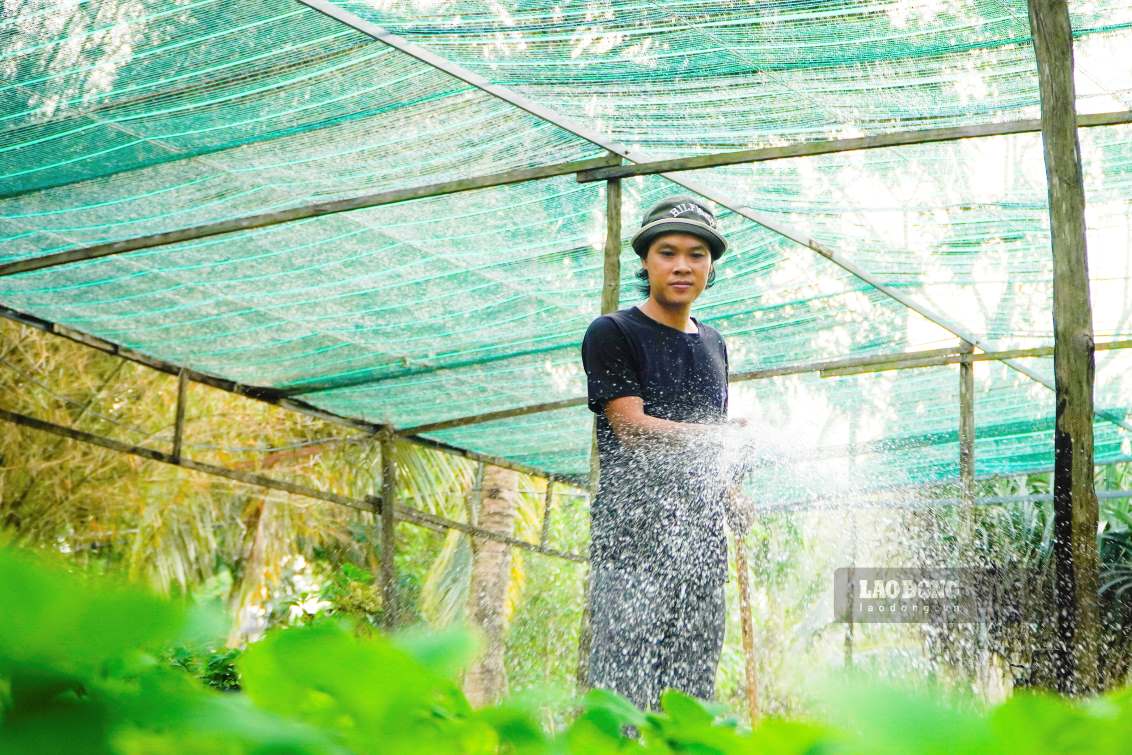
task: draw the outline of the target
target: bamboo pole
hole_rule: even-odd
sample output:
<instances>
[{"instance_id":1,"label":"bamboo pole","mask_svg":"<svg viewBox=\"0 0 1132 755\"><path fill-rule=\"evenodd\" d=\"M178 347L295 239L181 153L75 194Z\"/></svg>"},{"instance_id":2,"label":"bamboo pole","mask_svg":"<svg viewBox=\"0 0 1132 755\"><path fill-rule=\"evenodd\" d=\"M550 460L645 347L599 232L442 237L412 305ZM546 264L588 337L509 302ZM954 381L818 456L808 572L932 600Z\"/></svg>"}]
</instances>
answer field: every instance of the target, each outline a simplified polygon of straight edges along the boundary
<instances>
[{"instance_id":1,"label":"bamboo pole","mask_svg":"<svg viewBox=\"0 0 1132 755\"><path fill-rule=\"evenodd\" d=\"M397 473L394 455L394 438L389 434L384 434L380 441L381 467L381 499L383 504L380 509L381 519L381 581L383 626L388 631L394 629L398 622L397 581L395 561L396 540L395 535L396 524L394 513L397 489Z\"/></svg>"},{"instance_id":2,"label":"bamboo pole","mask_svg":"<svg viewBox=\"0 0 1132 755\"><path fill-rule=\"evenodd\" d=\"M758 680L754 641L754 630L749 579L749 566L743 540L736 533L733 538L740 607L740 616L745 665L746 698L751 728L755 727L760 717L758 698Z\"/></svg>"},{"instance_id":3,"label":"bamboo pole","mask_svg":"<svg viewBox=\"0 0 1132 755\"><path fill-rule=\"evenodd\" d=\"M1081 159L1076 127L1072 29L1066 0L1028 0L1029 18L1037 64L1041 101L1042 130L1054 265L1053 316L1055 340L1054 362L1056 403L1054 494L1054 553L1059 643L1055 643L1055 665L1060 693L1086 696L1097 689L1099 559L1096 541L1098 506L1094 487L1093 388L1095 368L1086 245L1085 204Z\"/></svg>"}]
</instances>

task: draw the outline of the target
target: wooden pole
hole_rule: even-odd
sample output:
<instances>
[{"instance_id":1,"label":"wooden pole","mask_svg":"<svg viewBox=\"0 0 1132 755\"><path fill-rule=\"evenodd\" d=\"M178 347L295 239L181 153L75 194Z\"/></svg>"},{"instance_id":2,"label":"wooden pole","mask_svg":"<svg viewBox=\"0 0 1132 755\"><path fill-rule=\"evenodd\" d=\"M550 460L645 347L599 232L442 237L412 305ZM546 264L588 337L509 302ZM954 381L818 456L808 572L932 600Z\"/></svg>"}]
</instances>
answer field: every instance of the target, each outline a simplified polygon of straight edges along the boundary
<instances>
[{"instance_id":1,"label":"wooden pole","mask_svg":"<svg viewBox=\"0 0 1132 755\"><path fill-rule=\"evenodd\" d=\"M548 478L546 485L543 516L542 518L539 543L541 547L545 547L549 534L553 502L554 502L554 487L555 483L553 478Z\"/></svg>"},{"instance_id":2,"label":"wooden pole","mask_svg":"<svg viewBox=\"0 0 1132 755\"><path fill-rule=\"evenodd\" d=\"M621 218L622 192L620 180L615 179L606 182L606 231L603 254L603 276L600 309L601 315L616 311L619 304L620 284L620 256L622 241L622 227ZM591 575L587 569L584 606L579 637L578 665L576 672L578 691L588 689L590 647L592 640L592 630L590 622L590 603ZM600 471L596 429L597 421L595 416L592 427L590 458L590 500L592 506L597 494Z\"/></svg>"},{"instance_id":3,"label":"wooden pole","mask_svg":"<svg viewBox=\"0 0 1132 755\"><path fill-rule=\"evenodd\" d=\"M178 388L176 405L172 456L177 462L181 459L183 440L183 430L187 396L188 379L187 372L183 369L178 372Z\"/></svg>"},{"instance_id":4,"label":"wooden pole","mask_svg":"<svg viewBox=\"0 0 1132 755\"><path fill-rule=\"evenodd\" d=\"M394 454L394 438L387 433L381 439L380 446L382 474L381 479L382 500L381 515L381 577L383 625L387 631L396 627L398 610L396 594L395 539L395 521L394 512L396 495L397 475Z\"/></svg>"},{"instance_id":5,"label":"wooden pole","mask_svg":"<svg viewBox=\"0 0 1132 755\"><path fill-rule=\"evenodd\" d=\"M1094 485L1093 386L1095 369L1094 345L1086 249L1085 200L1080 153L1076 127L1072 30L1066 0L1028 0L1030 24L1040 85L1042 129L1054 267L1053 304L1056 411L1054 489L1054 551L1059 643L1055 643L1054 665L1058 673L1058 690L1064 694L1085 695L1097 690L1097 652L1099 563L1096 540L1098 509Z\"/></svg>"},{"instance_id":6,"label":"wooden pole","mask_svg":"<svg viewBox=\"0 0 1132 755\"><path fill-rule=\"evenodd\" d=\"M745 665L746 698L751 728L755 727L759 719L758 688L758 681L754 641L754 630L749 580L749 566L742 539L736 534L733 539L740 606L740 616Z\"/></svg>"},{"instance_id":7,"label":"wooden pole","mask_svg":"<svg viewBox=\"0 0 1132 755\"><path fill-rule=\"evenodd\" d=\"M968 353L963 355L959 365L960 384L959 389L960 410L959 415L959 460L960 498L963 502L961 509L961 517L964 547L970 544L969 539L973 531L973 510L975 495L974 443L975 439L974 400L974 377L972 356Z\"/></svg>"}]
</instances>

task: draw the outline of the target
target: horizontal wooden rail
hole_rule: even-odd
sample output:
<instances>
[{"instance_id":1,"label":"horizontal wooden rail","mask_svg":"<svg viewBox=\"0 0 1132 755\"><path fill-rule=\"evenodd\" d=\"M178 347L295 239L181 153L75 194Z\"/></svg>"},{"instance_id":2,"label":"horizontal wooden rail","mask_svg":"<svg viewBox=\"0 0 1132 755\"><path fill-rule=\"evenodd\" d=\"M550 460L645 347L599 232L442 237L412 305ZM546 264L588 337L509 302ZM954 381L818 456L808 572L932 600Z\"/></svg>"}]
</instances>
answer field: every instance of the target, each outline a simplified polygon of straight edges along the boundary
<instances>
[{"instance_id":1,"label":"horizontal wooden rail","mask_svg":"<svg viewBox=\"0 0 1132 755\"><path fill-rule=\"evenodd\" d=\"M817 372L822 377L838 377L900 369L910 369L958 364L968 352L969 347L958 346L946 348L891 354L845 358L733 373L728 382L733 383ZM402 429L400 432L412 434L432 432L505 419L587 405L587 397L575 397L451 419ZM1002 361L1023 358L1052 356L1053 347L1037 348L970 354L971 361ZM1132 340L1121 340L1095 344L1097 351L1132 348Z\"/></svg>"},{"instance_id":2,"label":"horizontal wooden rail","mask_svg":"<svg viewBox=\"0 0 1132 755\"><path fill-rule=\"evenodd\" d=\"M136 251L231 233L264 228L291 222L411 200L444 195L572 174L584 169L613 164L621 159L606 155L600 157L431 184L309 204L297 207L225 220L192 227L84 247L0 265L0 277Z\"/></svg>"},{"instance_id":3,"label":"horizontal wooden rail","mask_svg":"<svg viewBox=\"0 0 1132 755\"><path fill-rule=\"evenodd\" d=\"M822 155L881 148L953 141L965 139L1041 132L1041 122L1037 118L1017 121L886 133L863 137L803 142L794 144L668 159L617 166L601 167L579 172L576 179L582 183L629 177L686 171L791 158ZM1132 123L1132 110L1078 116L1079 128L1128 124Z\"/></svg>"}]
</instances>

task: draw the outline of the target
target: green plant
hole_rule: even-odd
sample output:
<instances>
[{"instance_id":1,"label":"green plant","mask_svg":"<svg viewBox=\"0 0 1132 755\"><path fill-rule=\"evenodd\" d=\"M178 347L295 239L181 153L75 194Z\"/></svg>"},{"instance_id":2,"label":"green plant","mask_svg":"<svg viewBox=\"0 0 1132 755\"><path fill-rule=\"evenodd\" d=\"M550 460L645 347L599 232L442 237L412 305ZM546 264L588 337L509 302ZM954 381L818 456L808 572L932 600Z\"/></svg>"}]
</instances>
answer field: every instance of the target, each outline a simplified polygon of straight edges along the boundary
<instances>
[{"instance_id":1,"label":"green plant","mask_svg":"<svg viewBox=\"0 0 1132 755\"><path fill-rule=\"evenodd\" d=\"M360 636L347 622L331 617L271 632L237 657L226 652L200 657L185 649L199 623L184 606L106 578L95 579L69 565L10 549L0 549L0 603L6 610L0 626L0 753L47 752L142 753L513 753L557 755L630 752L759 753L1103 753L1119 751L1132 725L1132 690L1078 703L1040 695L1020 695L987 712L963 700L949 702L888 687L838 685L825 695L830 723L766 719L753 731L744 731L726 709L669 690L657 712L642 712L612 693L595 689L580 701L577 717L557 736L541 730L532 707L514 700L474 710L456 682L475 648L464 633ZM244 691L222 694L208 687L227 680L234 659ZM203 672L207 685L193 676Z\"/></svg>"}]
</instances>

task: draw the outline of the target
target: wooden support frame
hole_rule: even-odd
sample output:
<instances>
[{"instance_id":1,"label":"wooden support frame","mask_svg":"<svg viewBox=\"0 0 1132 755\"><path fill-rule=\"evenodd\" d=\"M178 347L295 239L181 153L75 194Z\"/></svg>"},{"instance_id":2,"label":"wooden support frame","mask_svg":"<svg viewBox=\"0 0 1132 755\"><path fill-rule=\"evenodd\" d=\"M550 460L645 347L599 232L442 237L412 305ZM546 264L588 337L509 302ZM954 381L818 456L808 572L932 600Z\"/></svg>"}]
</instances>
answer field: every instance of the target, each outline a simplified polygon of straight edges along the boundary
<instances>
[{"instance_id":1,"label":"wooden support frame","mask_svg":"<svg viewBox=\"0 0 1132 755\"><path fill-rule=\"evenodd\" d=\"M593 129L575 122L562 114L538 103L510 88L493 83L481 75L409 41L326 0L298 0L303 4L349 27L461 81L477 88L545 121L549 122L615 154L638 164L655 161L647 153L615 142ZM872 274L845 256L811 237L802 230L786 225L776 218L743 205L724 193L685 177L670 173L663 173L670 181L704 197L774 233L814 251L879 292L917 313L961 339L985 351L993 351L994 347L958 323L879 280ZM1013 360L1006 359L1002 363L1051 390L1055 386L1037 373ZM1075 118L1068 121L1071 126L1077 125Z\"/></svg>"},{"instance_id":2,"label":"wooden support frame","mask_svg":"<svg viewBox=\"0 0 1132 755\"><path fill-rule=\"evenodd\" d=\"M374 435L392 429L382 425L325 411L299 400L279 396L273 389L247 385L176 365L62 325L0 305L0 317L67 339L82 345L170 375L178 375L183 371L191 381L241 396L273 405L333 424L362 431ZM476 461L482 461L532 476L543 477L552 476L561 481L574 482L568 476L553 475L547 471L495 456L456 447L445 443L399 431L400 438L418 445Z\"/></svg>"},{"instance_id":3,"label":"wooden support frame","mask_svg":"<svg viewBox=\"0 0 1132 755\"><path fill-rule=\"evenodd\" d=\"M360 499L350 497L248 472L183 458L178 460L168 453L119 441L0 408L0 421L48 433L63 438L174 466L236 482L332 503L368 513L383 514L383 500L376 496ZM390 509L395 519L438 531L457 530L467 534L494 540L535 553L574 562L585 562L585 556L560 551L404 506L395 505Z\"/></svg>"},{"instance_id":4,"label":"wooden support frame","mask_svg":"<svg viewBox=\"0 0 1132 755\"><path fill-rule=\"evenodd\" d=\"M286 223L402 202L573 174L579 171L612 164L612 159L607 156L481 176L363 195L252 215L165 232L84 247L0 265L0 277L39 270L79 262L232 233L265 228Z\"/></svg>"},{"instance_id":5,"label":"wooden support frame","mask_svg":"<svg viewBox=\"0 0 1132 755\"><path fill-rule=\"evenodd\" d=\"M0 420L21 426L130 455L183 468L219 478L332 503L368 512L381 507L381 500L361 501L337 494L241 470L237 470L184 458L178 458L171 454L141 446L137 446L0 408Z\"/></svg>"},{"instance_id":6,"label":"wooden support frame","mask_svg":"<svg viewBox=\"0 0 1132 755\"><path fill-rule=\"evenodd\" d=\"M1055 620L1060 641L1055 646L1053 663L1059 692L1070 695L1089 695L1098 689L1099 614L1097 595L1099 583L1099 557L1096 539L1099 510L1094 486L1093 387L1095 373L1093 328L1086 248L1085 198L1081 157L1076 125L1072 26L1066 0L1028 0L1028 13L1039 81L1043 148L1047 182L1054 274L1053 288L1054 360L1056 407L1054 491L1054 564L1057 608Z\"/></svg>"},{"instance_id":7,"label":"wooden support frame","mask_svg":"<svg viewBox=\"0 0 1132 755\"><path fill-rule=\"evenodd\" d=\"M725 152L585 170L577 173L577 181L583 183L609 179L661 174L784 159L842 153L900 146L907 146L1028 133L1041 132L1041 119L1026 119L1012 122L987 123L956 127L936 128L892 132L863 137L802 142L788 145ZM1118 111L1109 113L1079 115L1077 121L1079 128L1132 124L1132 111Z\"/></svg>"}]
</instances>

